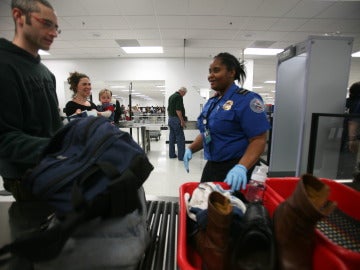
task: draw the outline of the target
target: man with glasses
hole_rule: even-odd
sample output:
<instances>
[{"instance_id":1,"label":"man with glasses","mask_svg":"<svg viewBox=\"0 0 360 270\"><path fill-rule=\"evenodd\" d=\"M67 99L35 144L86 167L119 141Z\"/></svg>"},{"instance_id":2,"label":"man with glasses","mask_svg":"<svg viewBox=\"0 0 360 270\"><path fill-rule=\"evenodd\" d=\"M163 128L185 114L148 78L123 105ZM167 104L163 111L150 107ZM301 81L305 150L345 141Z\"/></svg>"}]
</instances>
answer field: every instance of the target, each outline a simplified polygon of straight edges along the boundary
<instances>
[{"instance_id":1,"label":"man with glasses","mask_svg":"<svg viewBox=\"0 0 360 270\"><path fill-rule=\"evenodd\" d=\"M51 45L60 32L57 23L57 17L53 8L47 0L11 0L12 15L15 25L15 34L12 42L2 38L0 40L0 99L2 103L0 110L0 173L4 182L4 188L13 194L16 200L21 201L35 200L31 194L21 185L21 179L25 172L36 165L40 158L41 152L48 142L50 137L62 126L58 105L55 76L42 64L38 53L39 49L49 50Z\"/></svg>"}]
</instances>

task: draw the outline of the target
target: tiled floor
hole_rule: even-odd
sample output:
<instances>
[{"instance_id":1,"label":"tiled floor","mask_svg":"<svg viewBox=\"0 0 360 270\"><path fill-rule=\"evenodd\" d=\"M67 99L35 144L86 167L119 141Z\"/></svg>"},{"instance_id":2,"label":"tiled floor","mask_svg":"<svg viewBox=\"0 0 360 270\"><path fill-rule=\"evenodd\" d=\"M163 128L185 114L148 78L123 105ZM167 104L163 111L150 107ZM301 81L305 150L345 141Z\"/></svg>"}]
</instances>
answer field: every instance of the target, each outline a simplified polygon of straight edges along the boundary
<instances>
[{"instance_id":1,"label":"tiled floor","mask_svg":"<svg viewBox=\"0 0 360 270\"><path fill-rule=\"evenodd\" d=\"M205 163L203 159L203 151L195 153L189 164L189 173L187 173L182 162L177 159L170 159L168 156L168 144L165 143L168 138L168 131L162 131L161 139L159 141L151 140L151 149L148 155L149 158L154 167L154 169L147 181L145 182L144 186L146 194L160 196L165 196L178 197L180 185L186 182L196 182L200 181L201 174ZM195 138L185 138L191 140Z\"/></svg>"},{"instance_id":2,"label":"tiled floor","mask_svg":"<svg viewBox=\"0 0 360 270\"><path fill-rule=\"evenodd\" d=\"M5 195L0 195L0 201L14 201L14 198L13 197L8 195L4 196ZM1 192L5 192L3 190L3 181L1 175L0 178L0 188Z\"/></svg>"},{"instance_id":3,"label":"tiled floor","mask_svg":"<svg viewBox=\"0 0 360 270\"><path fill-rule=\"evenodd\" d=\"M191 171L187 173L182 162L177 159L170 159L168 156L168 144L166 144L166 140L168 140L168 130L163 130L159 141L152 139L150 146L150 152L148 152L149 161L154 165L154 169L144 184L145 192L147 196L154 196L179 197L179 189L180 185L186 182L198 182L201 176L202 170L205 164L202 151L194 154L189 166ZM0 201L10 201L14 200L12 196L0 196ZM186 140L190 140L195 139L191 133L191 137L185 132ZM0 189L2 189L2 180L0 176Z\"/></svg>"}]
</instances>

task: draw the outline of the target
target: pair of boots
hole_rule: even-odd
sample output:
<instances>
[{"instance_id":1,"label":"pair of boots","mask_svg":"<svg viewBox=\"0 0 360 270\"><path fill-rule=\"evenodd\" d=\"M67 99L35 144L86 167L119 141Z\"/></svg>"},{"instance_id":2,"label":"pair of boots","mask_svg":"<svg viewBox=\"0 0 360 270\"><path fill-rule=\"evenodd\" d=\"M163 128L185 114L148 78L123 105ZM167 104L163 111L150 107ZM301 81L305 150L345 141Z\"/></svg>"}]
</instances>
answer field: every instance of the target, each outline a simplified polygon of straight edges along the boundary
<instances>
[{"instance_id":1,"label":"pair of boots","mask_svg":"<svg viewBox=\"0 0 360 270\"><path fill-rule=\"evenodd\" d=\"M208 203L207 224L205 230L200 230L195 236L196 249L203 260L203 269L210 270L251 270L249 269L268 270L273 269L275 259L274 250L274 242L269 217L266 209L259 203L249 204L242 222L242 228L235 233L239 236L231 240L231 231L234 224L232 206L229 199L218 192L212 192L209 196Z\"/></svg>"},{"instance_id":2,"label":"pair of boots","mask_svg":"<svg viewBox=\"0 0 360 270\"><path fill-rule=\"evenodd\" d=\"M315 177L309 174L305 174L299 181L293 193L275 209L273 218L278 258L278 270L312 270L313 255L315 240L315 230L316 222L323 217L329 215L335 209L336 204L328 201L329 191L329 187Z\"/></svg>"}]
</instances>

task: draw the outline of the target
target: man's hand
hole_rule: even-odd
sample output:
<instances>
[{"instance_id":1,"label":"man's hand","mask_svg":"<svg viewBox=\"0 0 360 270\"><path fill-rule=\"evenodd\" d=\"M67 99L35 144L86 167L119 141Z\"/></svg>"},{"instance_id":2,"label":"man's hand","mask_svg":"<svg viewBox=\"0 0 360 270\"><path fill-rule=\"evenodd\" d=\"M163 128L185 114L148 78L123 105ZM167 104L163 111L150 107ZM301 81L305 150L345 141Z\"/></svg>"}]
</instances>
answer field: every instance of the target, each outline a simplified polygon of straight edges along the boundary
<instances>
[{"instance_id":1,"label":"man's hand","mask_svg":"<svg viewBox=\"0 0 360 270\"><path fill-rule=\"evenodd\" d=\"M181 120L180 123L181 127L186 128L186 122L183 120Z\"/></svg>"}]
</instances>

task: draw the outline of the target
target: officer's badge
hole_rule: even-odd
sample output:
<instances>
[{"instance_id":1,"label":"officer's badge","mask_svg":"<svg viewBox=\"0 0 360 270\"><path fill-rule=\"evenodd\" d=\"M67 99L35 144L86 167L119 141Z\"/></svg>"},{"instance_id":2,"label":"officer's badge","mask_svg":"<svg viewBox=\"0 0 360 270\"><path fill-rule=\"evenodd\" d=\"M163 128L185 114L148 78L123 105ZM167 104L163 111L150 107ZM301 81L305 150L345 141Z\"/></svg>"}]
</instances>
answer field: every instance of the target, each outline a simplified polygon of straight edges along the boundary
<instances>
[{"instance_id":1,"label":"officer's badge","mask_svg":"<svg viewBox=\"0 0 360 270\"><path fill-rule=\"evenodd\" d=\"M233 102L232 100L229 100L225 102L223 106L223 109L226 110L230 110L232 108Z\"/></svg>"},{"instance_id":2,"label":"officer's badge","mask_svg":"<svg viewBox=\"0 0 360 270\"><path fill-rule=\"evenodd\" d=\"M255 98L250 101L250 106L251 110L257 113L261 113L265 111L265 106L263 102L259 99L257 98Z\"/></svg>"}]
</instances>

